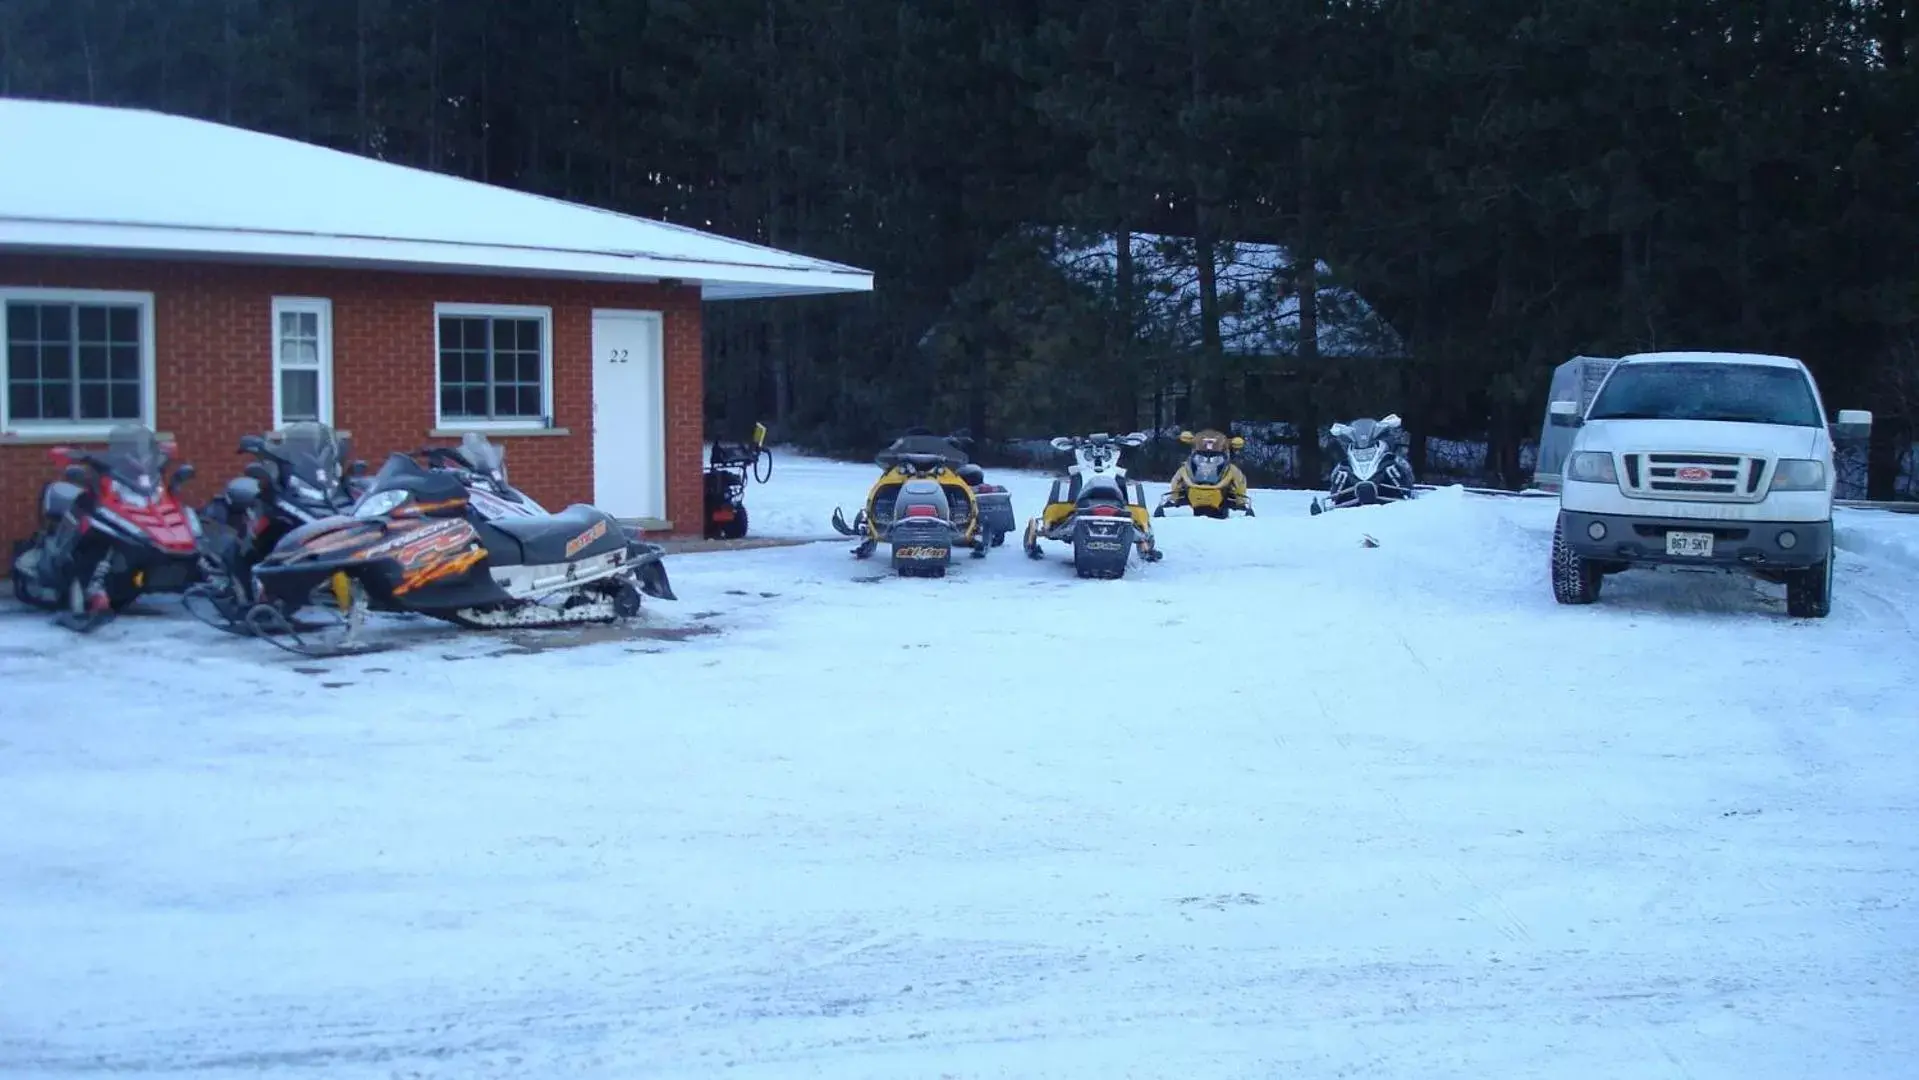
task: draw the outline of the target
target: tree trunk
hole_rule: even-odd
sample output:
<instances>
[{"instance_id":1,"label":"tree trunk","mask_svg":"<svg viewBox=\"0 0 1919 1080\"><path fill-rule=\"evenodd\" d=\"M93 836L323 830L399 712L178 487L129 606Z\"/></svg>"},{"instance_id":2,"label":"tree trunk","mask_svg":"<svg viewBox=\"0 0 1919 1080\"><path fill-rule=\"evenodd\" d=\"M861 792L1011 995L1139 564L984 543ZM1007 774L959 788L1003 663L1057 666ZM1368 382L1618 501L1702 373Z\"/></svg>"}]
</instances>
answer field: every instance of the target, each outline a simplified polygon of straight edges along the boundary
<instances>
[{"instance_id":1,"label":"tree trunk","mask_svg":"<svg viewBox=\"0 0 1919 1080\"><path fill-rule=\"evenodd\" d=\"M1318 435L1319 421L1316 389L1322 380L1324 363L1319 351L1319 316L1317 300L1317 267L1320 242L1316 192L1314 140L1310 135L1301 135L1297 149L1300 167L1298 250L1294 252L1294 275L1299 317L1296 362L1299 373L1294 413L1298 442L1297 467L1302 477L1317 481L1324 467Z\"/></svg>"},{"instance_id":2,"label":"tree trunk","mask_svg":"<svg viewBox=\"0 0 1919 1080\"><path fill-rule=\"evenodd\" d=\"M1115 275L1116 297L1115 326L1115 399L1123 410L1121 417L1123 430L1130 430L1137 424L1139 408L1136 363L1138 350L1135 287L1135 269L1132 245L1133 232L1122 226L1115 235Z\"/></svg>"}]
</instances>

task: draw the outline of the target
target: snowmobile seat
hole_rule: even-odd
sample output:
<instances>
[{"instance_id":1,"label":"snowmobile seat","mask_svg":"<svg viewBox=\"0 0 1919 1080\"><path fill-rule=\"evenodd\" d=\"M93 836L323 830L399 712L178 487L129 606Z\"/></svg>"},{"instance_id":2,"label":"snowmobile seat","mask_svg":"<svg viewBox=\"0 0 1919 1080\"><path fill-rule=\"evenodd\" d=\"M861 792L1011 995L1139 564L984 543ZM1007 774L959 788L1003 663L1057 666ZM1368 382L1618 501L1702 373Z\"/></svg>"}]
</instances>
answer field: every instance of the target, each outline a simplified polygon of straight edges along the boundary
<instances>
[{"instance_id":1,"label":"snowmobile seat","mask_svg":"<svg viewBox=\"0 0 1919 1080\"><path fill-rule=\"evenodd\" d=\"M605 554L624 548L627 535L618 520L596 507L585 504L572 504L562 511L548 516L510 516L492 520L492 525L518 542L523 550L525 565L546 566Z\"/></svg>"},{"instance_id":2,"label":"snowmobile seat","mask_svg":"<svg viewBox=\"0 0 1919 1080\"><path fill-rule=\"evenodd\" d=\"M975 464L969 463L956 469L958 476L970 486L977 487L985 482L985 474L983 468Z\"/></svg>"}]
</instances>

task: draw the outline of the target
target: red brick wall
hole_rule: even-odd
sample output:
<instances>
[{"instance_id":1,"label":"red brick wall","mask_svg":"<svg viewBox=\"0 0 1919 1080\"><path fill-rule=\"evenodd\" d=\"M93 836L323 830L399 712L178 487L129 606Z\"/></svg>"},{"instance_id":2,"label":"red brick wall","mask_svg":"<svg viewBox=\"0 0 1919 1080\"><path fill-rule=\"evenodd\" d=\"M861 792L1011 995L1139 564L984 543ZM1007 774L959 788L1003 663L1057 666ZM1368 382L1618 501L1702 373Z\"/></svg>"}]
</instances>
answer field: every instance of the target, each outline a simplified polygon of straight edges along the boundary
<instances>
[{"instance_id":1,"label":"red brick wall","mask_svg":"<svg viewBox=\"0 0 1919 1080\"><path fill-rule=\"evenodd\" d=\"M200 473L185 490L195 506L215 494L245 463L234 450L239 436L272 426L271 302L275 296L323 297L332 300L334 426L352 434L354 453L377 469L388 453L446 441L428 439L436 412L435 302L526 304L552 307L554 423L570 436L492 436L504 446L514 483L551 508L593 500L591 309L597 307L664 311L668 515L678 533L698 535L701 511L702 377L700 302L697 289L631 284L183 262L30 256L0 252L0 286L132 290L153 292L157 379L156 430L176 436L182 460L193 461ZM0 540L23 538L35 527L33 497L54 472L45 444L13 444L0 435Z\"/></svg>"}]
</instances>

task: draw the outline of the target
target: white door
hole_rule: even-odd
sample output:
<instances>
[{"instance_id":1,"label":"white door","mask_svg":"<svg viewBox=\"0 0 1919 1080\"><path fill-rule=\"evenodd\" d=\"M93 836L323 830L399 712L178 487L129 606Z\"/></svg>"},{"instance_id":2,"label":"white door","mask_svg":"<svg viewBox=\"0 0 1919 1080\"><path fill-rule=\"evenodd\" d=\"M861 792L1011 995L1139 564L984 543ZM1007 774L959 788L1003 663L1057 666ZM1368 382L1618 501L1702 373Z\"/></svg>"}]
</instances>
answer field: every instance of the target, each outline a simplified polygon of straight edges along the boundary
<instances>
[{"instance_id":1,"label":"white door","mask_svg":"<svg viewBox=\"0 0 1919 1080\"><path fill-rule=\"evenodd\" d=\"M594 501L598 507L622 519L666 518L665 458L666 454L662 318L659 312L596 310L592 313Z\"/></svg>"}]
</instances>

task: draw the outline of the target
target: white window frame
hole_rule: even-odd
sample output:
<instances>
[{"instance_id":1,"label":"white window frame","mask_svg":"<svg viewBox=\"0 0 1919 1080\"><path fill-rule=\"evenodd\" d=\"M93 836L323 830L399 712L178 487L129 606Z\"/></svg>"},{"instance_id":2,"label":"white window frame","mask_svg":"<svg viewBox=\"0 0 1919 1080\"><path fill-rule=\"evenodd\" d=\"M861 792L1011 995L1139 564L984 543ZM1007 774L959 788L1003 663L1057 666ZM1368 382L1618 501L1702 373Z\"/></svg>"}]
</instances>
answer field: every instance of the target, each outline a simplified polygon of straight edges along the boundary
<instances>
[{"instance_id":1,"label":"white window frame","mask_svg":"<svg viewBox=\"0 0 1919 1080\"><path fill-rule=\"evenodd\" d=\"M93 440L105 439L115 427L135 423L156 429L157 373L153 292L0 286L0 434L11 437ZM9 302L76 303L104 303L137 305L139 312L141 397L139 418L102 421L69 421L15 420L10 414L10 352L7 348L7 306Z\"/></svg>"},{"instance_id":2,"label":"white window frame","mask_svg":"<svg viewBox=\"0 0 1919 1080\"><path fill-rule=\"evenodd\" d=\"M554 398L553 309L549 306L510 305L439 302L434 305L433 322L434 353L432 357L435 430L494 432L545 432L554 430ZM441 321L443 317L489 317L539 320L541 327L541 418L481 419L445 416L442 409L441 362Z\"/></svg>"},{"instance_id":3,"label":"white window frame","mask_svg":"<svg viewBox=\"0 0 1919 1080\"><path fill-rule=\"evenodd\" d=\"M312 313L317 316L318 332L318 404L319 422L330 427L333 423L333 360L332 305L330 299L313 297L275 296L272 302L271 320L272 392L272 426L274 430L283 430L288 425L283 413L282 380L283 365L281 323L283 313Z\"/></svg>"}]
</instances>

